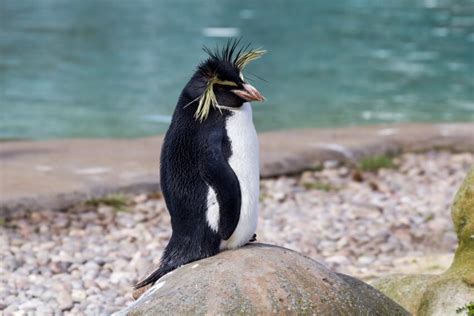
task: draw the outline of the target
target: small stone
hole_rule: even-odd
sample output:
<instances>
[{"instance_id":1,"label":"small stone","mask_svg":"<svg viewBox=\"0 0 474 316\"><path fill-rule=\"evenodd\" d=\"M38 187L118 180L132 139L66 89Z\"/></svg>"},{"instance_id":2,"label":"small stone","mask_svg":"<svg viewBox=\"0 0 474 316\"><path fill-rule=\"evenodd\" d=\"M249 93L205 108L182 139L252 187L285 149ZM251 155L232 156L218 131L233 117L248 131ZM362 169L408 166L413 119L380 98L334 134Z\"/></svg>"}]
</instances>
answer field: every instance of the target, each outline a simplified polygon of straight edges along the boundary
<instances>
[{"instance_id":1,"label":"small stone","mask_svg":"<svg viewBox=\"0 0 474 316\"><path fill-rule=\"evenodd\" d=\"M275 192L274 191L273 196L275 199L276 200L279 202L283 201L285 198L285 193L281 192Z\"/></svg>"},{"instance_id":2,"label":"small stone","mask_svg":"<svg viewBox=\"0 0 474 316\"><path fill-rule=\"evenodd\" d=\"M5 269L9 271L13 271L20 267L24 262L13 257L8 257L4 260L3 264L5 265Z\"/></svg>"},{"instance_id":3,"label":"small stone","mask_svg":"<svg viewBox=\"0 0 474 316\"><path fill-rule=\"evenodd\" d=\"M348 263L348 260L346 256L337 255L335 256L331 256L326 258L325 261L329 263L335 263L339 265L346 264Z\"/></svg>"},{"instance_id":4,"label":"small stone","mask_svg":"<svg viewBox=\"0 0 474 316\"><path fill-rule=\"evenodd\" d=\"M336 160L326 160L325 162L324 160L323 167L326 169L333 169L337 168L340 164L340 161Z\"/></svg>"},{"instance_id":5,"label":"small stone","mask_svg":"<svg viewBox=\"0 0 474 316\"><path fill-rule=\"evenodd\" d=\"M61 310L61 311L65 311L70 310L73 306L73 300L69 292L65 291L60 291L62 292L57 293L56 299L58 303L58 305Z\"/></svg>"},{"instance_id":6,"label":"small stone","mask_svg":"<svg viewBox=\"0 0 474 316\"><path fill-rule=\"evenodd\" d=\"M353 172L352 177L353 181L360 182L364 181L364 179L362 173L359 171L357 170Z\"/></svg>"},{"instance_id":7,"label":"small stone","mask_svg":"<svg viewBox=\"0 0 474 316\"><path fill-rule=\"evenodd\" d=\"M300 178L301 183L312 182L314 181L314 173L311 171L307 171L303 172Z\"/></svg>"},{"instance_id":8,"label":"small stone","mask_svg":"<svg viewBox=\"0 0 474 316\"><path fill-rule=\"evenodd\" d=\"M55 227L60 228L66 228L69 224L69 220L65 217L61 216L57 218L54 223Z\"/></svg>"},{"instance_id":9,"label":"small stone","mask_svg":"<svg viewBox=\"0 0 474 316\"><path fill-rule=\"evenodd\" d=\"M144 203L148 198L146 194L141 194L139 195L138 195L133 198L133 202L137 204L142 203Z\"/></svg>"},{"instance_id":10,"label":"small stone","mask_svg":"<svg viewBox=\"0 0 474 316\"><path fill-rule=\"evenodd\" d=\"M54 261L49 264L49 267L50 269L54 274L65 273L67 270L72 264L71 262L63 261Z\"/></svg>"},{"instance_id":11,"label":"small stone","mask_svg":"<svg viewBox=\"0 0 474 316\"><path fill-rule=\"evenodd\" d=\"M84 279L84 287L89 290L90 289L94 287L96 287L96 282L94 280L90 279L86 279L85 281Z\"/></svg>"},{"instance_id":12,"label":"small stone","mask_svg":"<svg viewBox=\"0 0 474 316\"><path fill-rule=\"evenodd\" d=\"M71 297L74 302L81 302L85 300L87 296L86 292L84 290L74 289L72 292L72 293Z\"/></svg>"},{"instance_id":13,"label":"small stone","mask_svg":"<svg viewBox=\"0 0 474 316\"><path fill-rule=\"evenodd\" d=\"M42 215L38 212L32 212L30 216L31 220L35 222L37 222L41 221L42 217Z\"/></svg>"},{"instance_id":14,"label":"small stone","mask_svg":"<svg viewBox=\"0 0 474 316\"><path fill-rule=\"evenodd\" d=\"M140 213L135 213L133 216L134 221L138 223L141 222L145 221L147 218L145 214L138 212Z\"/></svg>"},{"instance_id":15,"label":"small stone","mask_svg":"<svg viewBox=\"0 0 474 316\"><path fill-rule=\"evenodd\" d=\"M371 264L374 260L376 258L369 256L362 256L358 258L358 262L361 264L366 265Z\"/></svg>"},{"instance_id":16,"label":"small stone","mask_svg":"<svg viewBox=\"0 0 474 316\"><path fill-rule=\"evenodd\" d=\"M19 315L21 314L17 313L19 310L19 306L13 304L3 309L3 315Z\"/></svg>"},{"instance_id":17,"label":"small stone","mask_svg":"<svg viewBox=\"0 0 474 316\"><path fill-rule=\"evenodd\" d=\"M350 172L349 168L345 167L340 167L342 168L339 168L338 172L339 176L344 177L348 176L350 173Z\"/></svg>"},{"instance_id":18,"label":"small stone","mask_svg":"<svg viewBox=\"0 0 474 316\"><path fill-rule=\"evenodd\" d=\"M132 215L128 213L124 212L119 212L116 217L116 219L115 219L119 226L125 227L126 228L130 228L134 226L135 224L135 222Z\"/></svg>"},{"instance_id":19,"label":"small stone","mask_svg":"<svg viewBox=\"0 0 474 316\"><path fill-rule=\"evenodd\" d=\"M125 281L130 280L130 274L125 272L113 272L110 277L109 279L110 283L114 284L118 284Z\"/></svg>"},{"instance_id":20,"label":"small stone","mask_svg":"<svg viewBox=\"0 0 474 316\"><path fill-rule=\"evenodd\" d=\"M42 302L40 300L36 299L30 299L30 300L24 303L19 306L20 310L25 311L30 311L37 310L42 304Z\"/></svg>"},{"instance_id":21,"label":"small stone","mask_svg":"<svg viewBox=\"0 0 474 316\"><path fill-rule=\"evenodd\" d=\"M110 288L110 281L107 279L103 278L99 278L95 280L96 284L98 285L101 290L106 290Z\"/></svg>"}]
</instances>

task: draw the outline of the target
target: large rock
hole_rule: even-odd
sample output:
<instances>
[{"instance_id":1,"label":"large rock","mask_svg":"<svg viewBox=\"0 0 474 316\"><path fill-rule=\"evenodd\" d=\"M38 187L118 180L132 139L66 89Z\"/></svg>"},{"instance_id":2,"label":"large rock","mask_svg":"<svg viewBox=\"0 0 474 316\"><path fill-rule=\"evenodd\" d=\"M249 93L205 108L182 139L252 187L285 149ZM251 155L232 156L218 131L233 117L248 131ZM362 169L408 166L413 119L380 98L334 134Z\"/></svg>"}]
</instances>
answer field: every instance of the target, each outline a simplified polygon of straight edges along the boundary
<instances>
[{"instance_id":1,"label":"large rock","mask_svg":"<svg viewBox=\"0 0 474 316\"><path fill-rule=\"evenodd\" d=\"M331 272L322 265L296 252L283 248L262 244L253 244L236 250L223 252L215 256L186 265L165 276L129 307L115 314L118 315L148 315L175 314L179 315L198 314L271 314L356 315L409 315L406 311L384 295L370 286L352 277Z\"/></svg>"},{"instance_id":2,"label":"large rock","mask_svg":"<svg viewBox=\"0 0 474 316\"><path fill-rule=\"evenodd\" d=\"M457 315L456 310L470 304L474 304L474 168L472 168L466 178L455 198L452 210L452 218L458 238L458 245L453 262L447 271L439 275L424 274L420 275L398 275L385 277L375 281L373 285L413 314L421 316L428 315Z\"/></svg>"}]
</instances>

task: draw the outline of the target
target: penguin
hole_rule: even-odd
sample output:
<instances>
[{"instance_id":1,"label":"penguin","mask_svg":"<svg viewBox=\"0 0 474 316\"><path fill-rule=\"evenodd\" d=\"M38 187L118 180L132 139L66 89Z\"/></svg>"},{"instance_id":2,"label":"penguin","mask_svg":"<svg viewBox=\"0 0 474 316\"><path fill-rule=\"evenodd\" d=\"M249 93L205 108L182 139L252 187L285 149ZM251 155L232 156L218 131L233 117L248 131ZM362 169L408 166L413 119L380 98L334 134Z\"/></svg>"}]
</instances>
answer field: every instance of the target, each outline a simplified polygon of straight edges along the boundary
<instances>
[{"instance_id":1,"label":"penguin","mask_svg":"<svg viewBox=\"0 0 474 316\"><path fill-rule=\"evenodd\" d=\"M266 51L259 49L249 49L249 45L239 49L239 41L234 40L227 43L224 47L213 50L203 48L209 57L199 64L195 72L182 91L177 104L161 150L160 171L160 183L164 199L171 218L172 234L163 254L158 268L134 287L138 289L153 284L164 275L185 264L214 255L223 250L237 248L255 240L259 205L259 143L253 122L251 101L264 101L262 94L244 79L243 72L248 63L262 56Z\"/></svg>"}]
</instances>

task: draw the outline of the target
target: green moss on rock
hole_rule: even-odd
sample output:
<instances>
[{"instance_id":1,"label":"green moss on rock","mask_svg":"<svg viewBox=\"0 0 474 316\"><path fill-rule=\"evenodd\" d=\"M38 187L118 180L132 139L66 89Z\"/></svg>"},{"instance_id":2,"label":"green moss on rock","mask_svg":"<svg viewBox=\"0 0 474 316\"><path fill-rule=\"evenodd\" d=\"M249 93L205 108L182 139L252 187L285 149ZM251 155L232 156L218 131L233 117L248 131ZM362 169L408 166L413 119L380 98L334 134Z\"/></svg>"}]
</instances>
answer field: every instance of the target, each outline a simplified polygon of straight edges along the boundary
<instances>
[{"instance_id":1,"label":"green moss on rock","mask_svg":"<svg viewBox=\"0 0 474 316\"><path fill-rule=\"evenodd\" d=\"M456 312L459 314L465 312L466 312L468 316L474 316L474 301L470 303L457 309Z\"/></svg>"},{"instance_id":2,"label":"green moss on rock","mask_svg":"<svg viewBox=\"0 0 474 316\"><path fill-rule=\"evenodd\" d=\"M471 168L464 182L455 197L452 209L452 217L458 240L458 245L453 262L447 271L439 275L398 275L381 278L372 283L375 287L415 315L455 315L459 308L474 301L474 168Z\"/></svg>"},{"instance_id":3,"label":"green moss on rock","mask_svg":"<svg viewBox=\"0 0 474 316\"><path fill-rule=\"evenodd\" d=\"M366 157L360 160L360 162L359 162L361 170L373 172L383 168L388 169L394 168L396 166L395 165L391 156L386 155L378 155L376 156Z\"/></svg>"},{"instance_id":4,"label":"green moss on rock","mask_svg":"<svg viewBox=\"0 0 474 316\"><path fill-rule=\"evenodd\" d=\"M474 168L472 168L457 194L456 194L452 210L452 217L458 240L458 247L456 251L454 260L452 265L448 271L454 274L462 274L463 277L467 282L472 284L474 280Z\"/></svg>"}]
</instances>

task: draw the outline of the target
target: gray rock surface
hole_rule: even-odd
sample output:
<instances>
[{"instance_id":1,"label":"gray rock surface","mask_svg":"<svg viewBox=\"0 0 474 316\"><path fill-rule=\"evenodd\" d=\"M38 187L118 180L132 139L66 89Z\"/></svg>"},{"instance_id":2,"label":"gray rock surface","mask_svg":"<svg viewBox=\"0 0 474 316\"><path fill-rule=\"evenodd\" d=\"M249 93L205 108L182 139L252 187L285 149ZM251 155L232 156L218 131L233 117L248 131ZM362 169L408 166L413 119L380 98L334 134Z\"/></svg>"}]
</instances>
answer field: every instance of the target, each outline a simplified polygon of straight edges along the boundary
<instances>
[{"instance_id":1,"label":"gray rock surface","mask_svg":"<svg viewBox=\"0 0 474 316\"><path fill-rule=\"evenodd\" d=\"M159 315L172 313L177 315L200 314L216 315L221 314L271 314L354 315L409 315L405 310L378 291L366 284L354 278L332 272L319 263L296 252L280 247L263 244L252 244L236 250L223 252L216 256L201 260L184 266L165 276L141 296L137 301L114 315Z\"/></svg>"}]
</instances>

